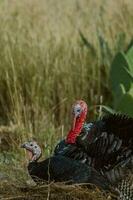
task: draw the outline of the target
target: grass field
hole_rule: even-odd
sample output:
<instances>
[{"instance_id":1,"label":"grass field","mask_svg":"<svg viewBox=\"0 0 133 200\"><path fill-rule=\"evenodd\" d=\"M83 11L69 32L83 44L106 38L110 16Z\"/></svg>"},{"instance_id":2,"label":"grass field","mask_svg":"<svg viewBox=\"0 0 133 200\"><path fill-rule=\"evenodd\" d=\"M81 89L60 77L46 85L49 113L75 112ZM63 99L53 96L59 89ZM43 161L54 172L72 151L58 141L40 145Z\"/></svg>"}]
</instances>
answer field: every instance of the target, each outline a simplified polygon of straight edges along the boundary
<instances>
[{"instance_id":1,"label":"grass field","mask_svg":"<svg viewBox=\"0 0 133 200\"><path fill-rule=\"evenodd\" d=\"M97 113L94 105L104 104L112 106L112 94L109 82L109 69L114 56L118 51L126 49L133 36L133 4L132 0L120 0L116 1L96 0L48 0L25 0L21 1L15 0L0 0L0 122L1 126L0 133L0 153L1 157L0 168L3 171L12 173L14 168L19 170L20 167L23 175L25 163L24 155L19 148L21 142L30 137L34 137L38 140L45 151L46 155L50 154L58 139L65 136L70 126L70 112L71 104L77 99L83 99L87 101L89 108L89 112L88 119L94 119ZM17 180L13 175L13 181ZM24 180L28 177L24 175Z\"/></svg>"}]
</instances>

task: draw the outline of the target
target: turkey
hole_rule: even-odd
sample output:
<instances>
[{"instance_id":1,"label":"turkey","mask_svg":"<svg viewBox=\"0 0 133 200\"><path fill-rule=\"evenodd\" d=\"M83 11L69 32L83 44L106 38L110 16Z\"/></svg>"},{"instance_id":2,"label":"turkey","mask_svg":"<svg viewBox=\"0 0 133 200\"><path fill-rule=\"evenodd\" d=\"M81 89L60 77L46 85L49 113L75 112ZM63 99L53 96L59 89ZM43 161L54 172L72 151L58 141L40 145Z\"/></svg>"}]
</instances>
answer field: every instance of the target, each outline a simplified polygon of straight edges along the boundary
<instances>
[{"instance_id":1,"label":"turkey","mask_svg":"<svg viewBox=\"0 0 133 200\"><path fill-rule=\"evenodd\" d=\"M124 115L116 114L111 114L102 118L99 120L92 122L88 124L85 123L87 112L87 105L84 101L80 100L76 101L72 108L73 118L73 123L72 127L67 136L66 140L61 141L55 148L55 155L59 154L65 156L70 157L81 160L83 162L87 162L98 170L101 171L105 171L109 170L115 166L120 165L124 166L128 163L132 164L133 152L133 118L130 118Z\"/></svg>"},{"instance_id":2,"label":"turkey","mask_svg":"<svg viewBox=\"0 0 133 200\"><path fill-rule=\"evenodd\" d=\"M84 101L80 100L81 101L76 101L72 108L73 118L72 128L65 139L58 143L53 154L57 155L61 155L69 157L80 161L88 165L93 167L108 179L114 185L119 183L122 194L123 194L123 191L130 191L130 196L133 196L132 186L131 182L127 181L123 175L125 173L129 178L133 171L133 118L128 117L124 115L118 114L112 114L105 116L99 120L89 123L90 124L85 123L87 112L87 105ZM128 184L123 184L125 182Z\"/></svg>"},{"instance_id":3,"label":"turkey","mask_svg":"<svg viewBox=\"0 0 133 200\"><path fill-rule=\"evenodd\" d=\"M93 168L88 166L87 165L80 162L81 161L76 161L69 158L58 155L59 156L53 156L42 161L38 162L38 161L41 156L41 149L38 144L34 141L28 141L21 145L22 148L25 148L28 153L29 158L28 171L33 180L38 183L41 181L45 181L66 182L67 184L82 183L89 183L94 184L99 187L103 189L109 189L109 182Z\"/></svg>"}]
</instances>

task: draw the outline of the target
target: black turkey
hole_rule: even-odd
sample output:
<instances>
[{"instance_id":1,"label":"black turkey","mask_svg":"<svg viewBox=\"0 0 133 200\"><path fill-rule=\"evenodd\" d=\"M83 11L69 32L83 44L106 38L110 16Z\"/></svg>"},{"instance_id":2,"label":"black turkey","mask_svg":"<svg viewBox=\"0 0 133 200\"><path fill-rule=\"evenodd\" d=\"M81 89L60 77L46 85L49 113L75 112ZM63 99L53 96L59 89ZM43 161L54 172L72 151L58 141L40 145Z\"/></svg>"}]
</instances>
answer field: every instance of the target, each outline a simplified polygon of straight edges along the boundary
<instances>
[{"instance_id":1,"label":"black turkey","mask_svg":"<svg viewBox=\"0 0 133 200\"><path fill-rule=\"evenodd\" d=\"M87 113L87 104L82 100L76 101L72 108L73 120L72 127L68 134L66 139L60 142L56 147L54 151L55 155L61 155L69 157L78 160L78 159L89 164L89 165L94 166L97 170L101 171L106 171L112 169L110 168L117 164L125 165L132 160L133 152L133 118L128 117L124 115L118 114L111 114L102 118L99 120L86 124L85 121Z\"/></svg>"},{"instance_id":2,"label":"black turkey","mask_svg":"<svg viewBox=\"0 0 133 200\"><path fill-rule=\"evenodd\" d=\"M116 114L111 114L107 116L106 116L99 120L92 123L91 124L90 128L88 129L84 127L81 132L81 134L77 136L77 141L76 139L77 146L79 146L86 152L89 157L91 157L91 165L98 169L106 171L111 169L112 168L117 165L125 166L129 163L130 167L132 165L133 155L133 118L130 118L124 115Z\"/></svg>"},{"instance_id":3,"label":"black turkey","mask_svg":"<svg viewBox=\"0 0 133 200\"><path fill-rule=\"evenodd\" d=\"M30 142L26 142L21 146L26 149L29 155L29 160L28 169L29 173L35 182L45 181L66 182L67 184L82 183L89 183L94 184L101 188L105 189L109 189L109 182L93 168L88 166L87 165L80 162L81 161L76 161L69 158L58 155L59 156L53 156L42 161L38 162L39 157L40 159L41 154L41 150L38 144L34 141L28 141Z\"/></svg>"}]
</instances>

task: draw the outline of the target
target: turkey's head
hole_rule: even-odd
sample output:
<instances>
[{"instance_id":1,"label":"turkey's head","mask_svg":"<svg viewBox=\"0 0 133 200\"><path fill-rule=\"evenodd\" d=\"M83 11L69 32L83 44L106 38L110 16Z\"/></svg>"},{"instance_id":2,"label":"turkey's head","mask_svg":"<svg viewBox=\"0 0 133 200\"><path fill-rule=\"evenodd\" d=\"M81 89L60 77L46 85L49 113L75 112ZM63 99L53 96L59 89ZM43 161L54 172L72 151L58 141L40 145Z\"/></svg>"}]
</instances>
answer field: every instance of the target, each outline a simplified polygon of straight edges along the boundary
<instances>
[{"instance_id":1,"label":"turkey's head","mask_svg":"<svg viewBox=\"0 0 133 200\"><path fill-rule=\"evenodd\" d=\"M20 146L23 148L25 148L28 153L29 161L37 161L41 156L41 149L39 145L34 141L30 141L26 142Z\"/></svg>"},{"instance_id":2,"label":"turkey's head","mask_svg":"<svg viewBox=\"0 0 133 200\"><path fill-rule=\"evenodd\" d=\"M72 107L72 117L73 115L72 125L71 129L67 137L66 142L69 143L75 143L75 140L76 138L80 133L83 127L83 125L86 119L87 114L87 110L88 110L86 102L82 100L79 100L75 102Z\"/></svg>"},{"instance_id":3,"label":"turkey's head","mask_svg":"<svg viewBox=\"0 0 133 200\"><path fill-rule=\"evenodd\" d=\"M87 111L87 106L86 102L82 100L79 100L75 102L72 107L73 122L72 129L74 130L77 123L84 123L86 119Z\"/></svg>"}]
</instances>

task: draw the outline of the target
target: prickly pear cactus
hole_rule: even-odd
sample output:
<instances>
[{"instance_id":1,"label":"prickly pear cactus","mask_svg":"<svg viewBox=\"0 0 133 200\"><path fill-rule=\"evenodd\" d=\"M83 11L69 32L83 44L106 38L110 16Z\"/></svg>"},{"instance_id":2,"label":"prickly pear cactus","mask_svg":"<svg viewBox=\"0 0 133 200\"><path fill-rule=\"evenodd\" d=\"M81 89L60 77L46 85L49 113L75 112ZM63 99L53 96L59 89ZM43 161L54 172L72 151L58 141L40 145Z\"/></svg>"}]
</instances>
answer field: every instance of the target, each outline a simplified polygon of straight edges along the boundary
<instances>
[{"instance_id":1,"label":"prickly pear cactus","mask_svg":"<svg viewBox=\"0 0 133 200\"><path fill-rule=\"evenodd\" d=\"M125 114L127 114L132 117L133 117L133 45L127 52L126 54L124 53L119 52L114 59L112 65L111 64L110 76L110 80L112 88L112 90L114 98L114 106L115 110Z\"/></svg>"}]
</instances>

